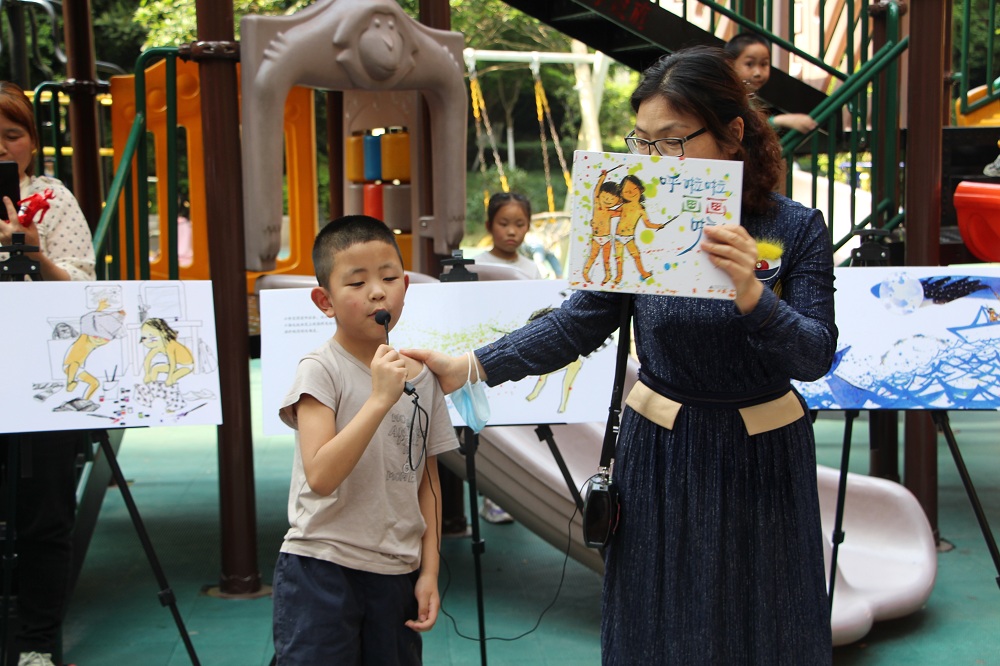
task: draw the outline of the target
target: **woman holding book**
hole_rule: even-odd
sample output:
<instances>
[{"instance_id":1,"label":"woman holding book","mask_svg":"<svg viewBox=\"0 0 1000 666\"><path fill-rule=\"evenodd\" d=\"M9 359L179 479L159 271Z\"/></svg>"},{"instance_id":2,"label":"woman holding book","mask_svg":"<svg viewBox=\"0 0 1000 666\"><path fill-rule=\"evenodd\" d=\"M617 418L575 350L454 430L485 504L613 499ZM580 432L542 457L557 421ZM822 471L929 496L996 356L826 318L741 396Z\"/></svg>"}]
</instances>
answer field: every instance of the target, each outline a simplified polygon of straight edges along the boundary
<instances>
[{"instance_id":1,"label":"woman holding book","mask_svg":"<svg viewBox=\"0 0 1000 666\"><path fill-rule=\"evenodd\" d=\"M831 637L811 420L790 379L813 381L828 372L836 348L832 248L822 214L772 192L783 169L776 135L752 103L723 50L697 46L664 57L647 70L630 100L637 119L626 143L634 153L744 161L742 224L706 227L701 249L734 282L735 301L644 295L634 296L635 346L641 366L637 385L627 397L615 457L614 480L621 494L621 518L606 550L601 652L605 664L667 663L702 664L828 664L831 660ZM619 326L622 294L579 290L557 310L473 353L489 385L552 371L595 348ZM427 362L448 392L459 388L467 378L467 359L419 349L408 353Z\"/></svg>"}]
</instances>

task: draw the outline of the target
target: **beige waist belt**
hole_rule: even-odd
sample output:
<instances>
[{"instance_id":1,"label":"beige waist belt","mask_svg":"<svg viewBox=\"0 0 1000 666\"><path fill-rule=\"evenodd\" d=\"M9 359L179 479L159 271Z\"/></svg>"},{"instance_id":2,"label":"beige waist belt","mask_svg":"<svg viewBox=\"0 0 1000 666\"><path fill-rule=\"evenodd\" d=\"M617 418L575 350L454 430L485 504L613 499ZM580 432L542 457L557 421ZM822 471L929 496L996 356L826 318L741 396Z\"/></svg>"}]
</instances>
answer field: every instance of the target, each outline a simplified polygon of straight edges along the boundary
<instances>
[{"instance_id":1,"label":"beige waist belt","mask_svg":"<svg viewBox=\"0 0 1000 666\"><path fill-rule=\"evenodd\" d=\"M785 426L803 417L805 413L800 402L793 391L789 391L780 397L767 402L739 409L744 424L749 435L755 435ZM658 393L641 382L636 382L626 399L625 404L650 421L671 431L677 415L683 404Z\"/></svg>"}]
</instances>

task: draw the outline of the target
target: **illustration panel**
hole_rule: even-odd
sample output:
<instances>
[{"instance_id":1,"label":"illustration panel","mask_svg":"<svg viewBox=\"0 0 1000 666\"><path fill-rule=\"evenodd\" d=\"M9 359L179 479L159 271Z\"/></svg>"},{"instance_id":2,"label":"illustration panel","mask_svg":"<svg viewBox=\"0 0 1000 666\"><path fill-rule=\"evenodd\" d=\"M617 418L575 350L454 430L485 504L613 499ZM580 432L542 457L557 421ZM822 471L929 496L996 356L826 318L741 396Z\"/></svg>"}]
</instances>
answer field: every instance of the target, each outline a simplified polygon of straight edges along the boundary
<instances>
[{"instance_id":1,"label":"illustration panel","mask_svg":"<svg viewBox=\"0 0 1000 666\"><path fill-rule=\"evenodd\" d=\"M577 151L574 156L568 281L572 288L722 299L735 299L735 290L727 274L714 266L700 248L704 227L740 223L743 171L743 162Z\"/></svg>"},{"instance_id":2,"label":"illustration panel","mask_svg":"<svg viewBox=\"0 0 1000 666\"><path fill-rule=\"evenodd\" d=\"M10 432L221 423L216 337L211 283L207 281L112 281L104 282L0 282L0 307L17 332L16 352L7 354L4 380L0 386L4 430Z\"/></svg>"},{"instance_id":3,"label":"illustration panel","mask_svg":"<svg viewBox=\"0 0 1000 666\"><path fill-rule=\"evenodd\" d=\"M935 409L1000 409L1000 267L986 265L957 267L862 267L836 269L836 319L840 334L837 351L831 372L815 383L795 383L812 410Z\"/></svg>"},{"instance_id":4,"label":"illustration panel","mask_svg":"<svg viewBox=\"0 0 1000 666\"><path fill-rule=\"evenodd\" d=\"M479 348L557 306L571 294L564 280L517 280L460 283L414 284L408 288L403 316L390 334L390 344L396 348L429 348L456 355ZM610 339L599 350L546 377L532 377L486 389L491 409L490 425L569 423L605 420L609 405L614 374L616 343ZM318 310L309 298L310 289L275 289L261 291L261 376L264 433L269 435L286 434L291 431L278 418L279 404L292 384L299 359L332 337L336 323ZM465 425L448 399L453 424Z\"/></svg>"}]
</instances>

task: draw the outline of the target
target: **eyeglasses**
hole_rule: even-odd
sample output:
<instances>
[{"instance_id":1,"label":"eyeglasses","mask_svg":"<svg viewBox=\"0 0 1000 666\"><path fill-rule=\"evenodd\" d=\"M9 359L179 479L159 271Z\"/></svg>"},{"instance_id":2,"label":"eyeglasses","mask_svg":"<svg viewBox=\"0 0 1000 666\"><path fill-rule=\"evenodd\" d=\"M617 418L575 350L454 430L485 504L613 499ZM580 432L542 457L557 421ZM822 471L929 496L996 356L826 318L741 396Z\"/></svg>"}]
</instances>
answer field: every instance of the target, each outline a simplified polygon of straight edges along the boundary
<instances>
[{"instance_id":1,"label":"eyeglasses","mask_svg":"<svg viewBox=\"0 0 1000 666\"><path fill-rule=\"evenodd\" d=\"M663 156L684 157L684 144L706 132L708 128L704 127L682 138L663 138L650 141L636 137L633 129L624 139L631 154L646 155L657 154Z\"/></svg>"}]
</instances>

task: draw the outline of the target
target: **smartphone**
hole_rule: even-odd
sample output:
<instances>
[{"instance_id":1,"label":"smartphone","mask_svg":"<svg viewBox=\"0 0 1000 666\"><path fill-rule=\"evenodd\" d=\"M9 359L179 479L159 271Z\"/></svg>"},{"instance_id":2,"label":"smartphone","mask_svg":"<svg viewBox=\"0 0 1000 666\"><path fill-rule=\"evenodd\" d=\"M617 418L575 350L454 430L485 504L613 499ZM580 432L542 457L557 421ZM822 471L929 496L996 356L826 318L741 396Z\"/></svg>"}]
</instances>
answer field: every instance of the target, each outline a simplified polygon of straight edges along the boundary
<instances>
[{"instance_id":1,"label":"smartphone","mask_svg":"<svg viewBox=\"0 0 1000 666\"><path fill-rule=\"evenodd\" d=\"M20 196L20 175L18 164L13 161L0 161L0 197L5 196L10 198L16 209ZM7 220L8 218L6 206L2 204L2 198L0 198L0 219Z\"/></svg>"}]
</instances>

